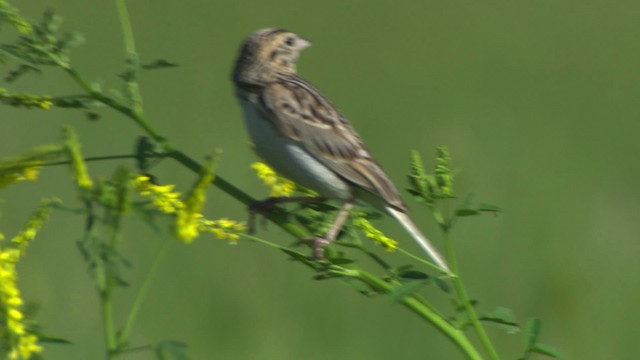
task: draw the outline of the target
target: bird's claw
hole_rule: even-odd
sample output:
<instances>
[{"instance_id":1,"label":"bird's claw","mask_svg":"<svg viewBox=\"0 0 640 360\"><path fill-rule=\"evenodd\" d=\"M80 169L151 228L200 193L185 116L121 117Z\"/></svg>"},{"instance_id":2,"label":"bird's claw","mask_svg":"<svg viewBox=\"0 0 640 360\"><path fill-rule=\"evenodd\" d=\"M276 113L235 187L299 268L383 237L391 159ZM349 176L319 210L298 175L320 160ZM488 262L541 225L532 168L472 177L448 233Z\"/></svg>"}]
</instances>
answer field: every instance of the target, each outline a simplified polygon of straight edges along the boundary
<instances>
[{"instance_id":1,"label":"bird's claw","mask_svg":"<svg viewBox=\"0 0 640 360\"><path fill-rule=\"evenodd\" d=\"M309 237L301 239L302 241L311 245L313 251L313 255L316 260L321 261L326 260L324 256L324 247L330 244L332 241L328 239L321 237Z\"/></svg>"}]
</instances>

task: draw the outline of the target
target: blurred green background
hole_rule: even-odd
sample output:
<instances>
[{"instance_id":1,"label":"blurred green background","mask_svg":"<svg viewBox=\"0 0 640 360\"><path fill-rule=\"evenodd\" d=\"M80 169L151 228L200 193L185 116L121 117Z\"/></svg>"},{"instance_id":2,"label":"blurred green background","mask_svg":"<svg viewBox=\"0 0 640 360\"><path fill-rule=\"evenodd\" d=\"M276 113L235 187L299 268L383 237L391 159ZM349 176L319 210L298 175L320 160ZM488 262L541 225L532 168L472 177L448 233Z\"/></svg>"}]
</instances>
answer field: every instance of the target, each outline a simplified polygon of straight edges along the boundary
<instances>
[{"instance_id":1,"label":"blurred green background","mask_svg":"<svg viewBox=\"0 0 640 360\"><path fill-rule=\"evenodd\" d=\"M638 273L640 194L638 190L640 115L640 4L636 1L357 1L166 1L128 1L138 49L144 63L162 57L181 64L175 69L142 73L141 82L147 117L179 147L199 160L217 148L225 149L219 174L259 198L267 194L248 166L254 160L228 76L241 40L256 29L273 26L289 28L315 44L302 55L298 71L322 90L346 114L399 187L404 188L409 149L419 149L431 166L436 145L446 144L452 152L459 195L473 192L478 200L500 205L503 215L471 218L460 223L454 234L462 271L472 297L480 300L479 310L488 311L499 305L512 307L520 323L535 315L543 319L543 341L557 347L574 359L637 359ZM190 246L174 243L151 290L132 338L135 346L169 338L186 342L194 359L462 359L460 353L439 333L391 300L381 297L368 299L338 281L312 282L312 273L273 250L242 240L236 247L204 236ZM38 319L47 333L71 340L74 346L46 346L46 359L103 359L98 299L75 244L84 230L82 217L56 211L19 266L23 297L41 304ZM79 112L56 109L49 111L20 111L0 106L0 158L43 144L60 142L60 128L67 123L78 130L87 156L129 153L140 131L132 122L113 112L103 110L101 120L91 123ZM88 42L74 53L73 65L89 79L102 81L106 87L120 87L116 74L123 70L124 45L113 1L40 0L17 3L28 18L36 21L48 5L65 18L63 30L83 32ZM41 197L55 195L74 206L76 199L67 168L45 168L38 183L21 183L2 190L0 230L9 237L21 228ZM123 315L162 240L137 219L127 223L124 251L134 263L127 276L132 288L118 293L116 307ZM7 88L57 95L80 91L62 72L52 71L28 76ZM246 218L244 207L212 187L206 214L211 217ZM153 171L163 183L175 183L184 191L194 175L168 160ZM519 355L520 337L489 326L503 359L514 359ZM418 249L391 220L375 223L411 250ZM414 217L439 244L438 234L425 211L413 203ZM284 245L293 242L273 225L259 234ZM108 177L117 162L90 164L92 175ZM125 359L149 359L149 354L133 353ZM401 255L390 254L391 262L407 262ZM5 41L12 36L6 27L0 35Z\"/></svg>"}]
</instances>

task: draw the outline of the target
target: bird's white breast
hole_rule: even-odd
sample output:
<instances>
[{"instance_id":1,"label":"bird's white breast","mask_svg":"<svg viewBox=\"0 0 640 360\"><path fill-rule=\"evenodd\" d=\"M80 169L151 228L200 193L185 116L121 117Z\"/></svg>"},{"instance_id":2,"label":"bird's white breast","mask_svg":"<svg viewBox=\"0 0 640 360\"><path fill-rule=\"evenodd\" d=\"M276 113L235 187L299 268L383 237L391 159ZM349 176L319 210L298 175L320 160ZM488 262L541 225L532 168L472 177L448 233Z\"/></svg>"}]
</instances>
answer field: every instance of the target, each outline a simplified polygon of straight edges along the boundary
<instances>
[{"instance_id":1,"label":"bird's white breast","mask_svg":"<svg viewBox=\"0 0 640 360\"><path fill-rule=\"evenodd\" d=\"M296 183L314 190L324 197L336 199L347 200L353 197L349 186L333 172L304 149L298 142L285 137L266 119L264 119L258 110L258 105L249 100L239 99L243 112L245 125L259 155L272 167L279 173Z\"/></svg>"}]
</instances>

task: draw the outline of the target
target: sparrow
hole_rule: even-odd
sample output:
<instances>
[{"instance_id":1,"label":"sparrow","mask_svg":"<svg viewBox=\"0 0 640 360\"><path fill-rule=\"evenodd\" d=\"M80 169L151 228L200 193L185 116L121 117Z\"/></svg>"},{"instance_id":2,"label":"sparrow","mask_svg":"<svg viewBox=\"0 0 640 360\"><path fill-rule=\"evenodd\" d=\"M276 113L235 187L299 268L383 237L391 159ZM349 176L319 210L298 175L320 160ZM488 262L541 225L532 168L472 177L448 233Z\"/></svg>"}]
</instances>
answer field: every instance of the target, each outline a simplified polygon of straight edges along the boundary
<instances>
[{"instance_id":1,"label":"sparrow","mask_svg":"<svg viewBox=\"0 0 640 360\"><path fill-rule=\"evenodd\" d=\"M235 63L232 75L236 96L242 109L245 125L258 155L280 174L298 184L316 191L319 197L269 198L261 203L271 205L284 202L323 201L329 199L339 200L342 204L334 222L325 236L304 239L313 243L315 258L322 259L324 246L335 240L356 201L366 203L394 217L444 272L450 273L449 267L443 257L412 221L408 215L408 210L391 180L372 156L362 140L345 116L316 88L297 74L296 65L301 52L312 45L308 40L292 32L279 28L265 28L257 31L244 40Z\"/></svg>"}]
</instances>

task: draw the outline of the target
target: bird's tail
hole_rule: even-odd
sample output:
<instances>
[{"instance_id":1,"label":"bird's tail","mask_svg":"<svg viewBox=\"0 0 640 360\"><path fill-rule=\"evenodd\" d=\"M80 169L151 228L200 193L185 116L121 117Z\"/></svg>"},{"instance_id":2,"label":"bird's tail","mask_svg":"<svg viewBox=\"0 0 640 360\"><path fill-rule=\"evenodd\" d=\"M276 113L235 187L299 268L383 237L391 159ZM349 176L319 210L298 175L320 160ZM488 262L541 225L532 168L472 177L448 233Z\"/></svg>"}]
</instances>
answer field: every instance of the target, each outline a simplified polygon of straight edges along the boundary
<instances>
[{"instance_id":1,"label":"bird's tail","mask_svg":"<svg viewBox=\"0 0 640 360\"><path fill-rule=\"evenodd\" d=\"M394 217L424 250L431 259L443 270L448 273L451 272L447 263L442 255L437 250L433 244L426 238L409 217L406 213L390 207L386 207L387 212Z\"/></svg>"}]
</instances>

